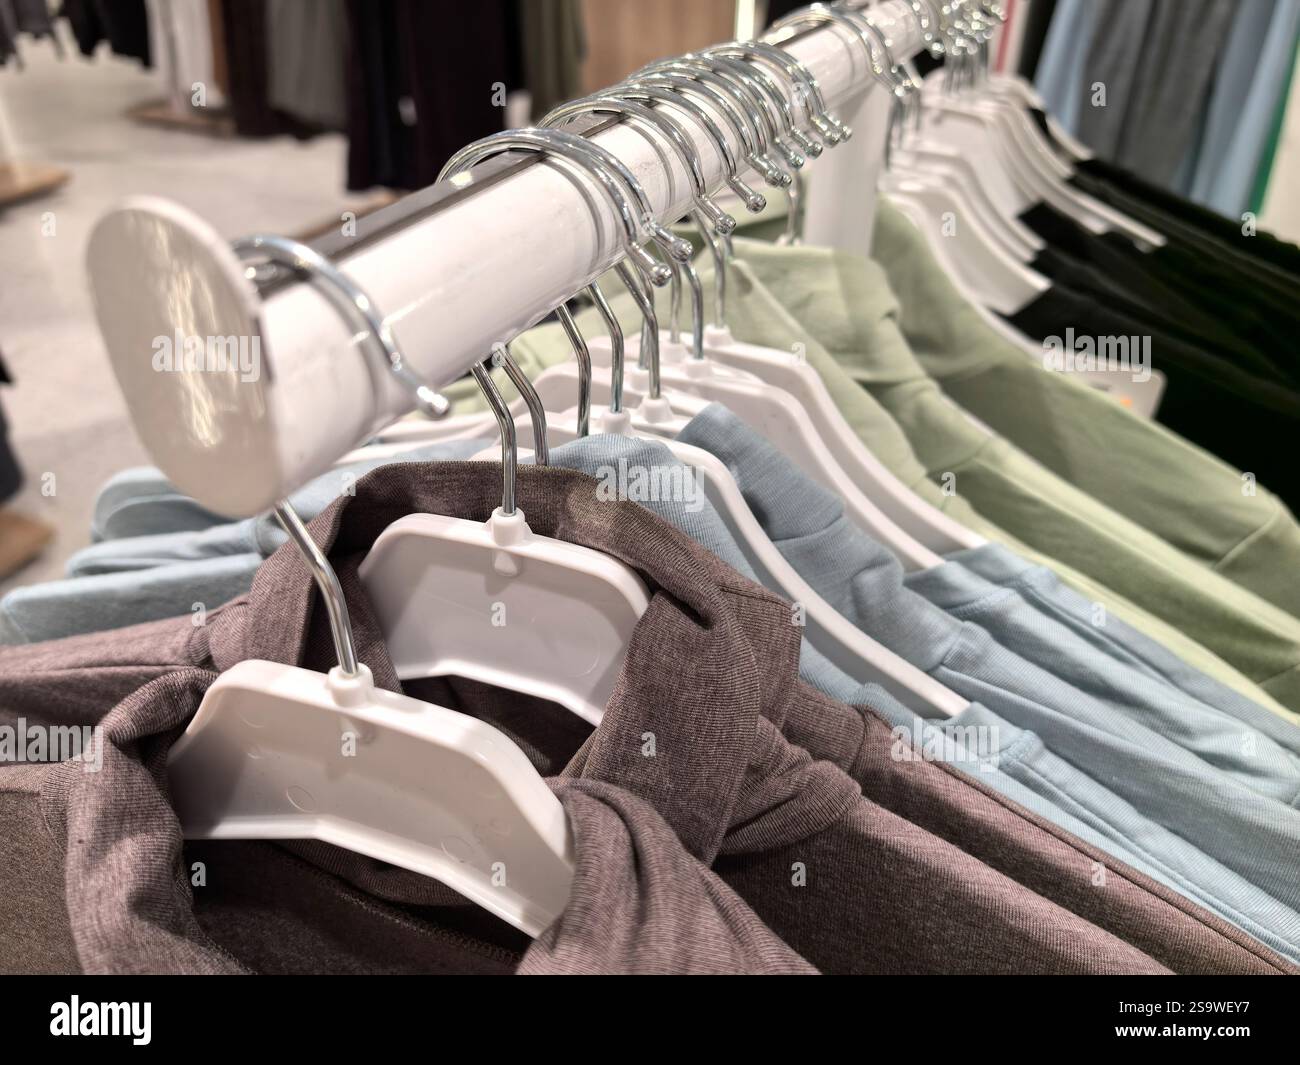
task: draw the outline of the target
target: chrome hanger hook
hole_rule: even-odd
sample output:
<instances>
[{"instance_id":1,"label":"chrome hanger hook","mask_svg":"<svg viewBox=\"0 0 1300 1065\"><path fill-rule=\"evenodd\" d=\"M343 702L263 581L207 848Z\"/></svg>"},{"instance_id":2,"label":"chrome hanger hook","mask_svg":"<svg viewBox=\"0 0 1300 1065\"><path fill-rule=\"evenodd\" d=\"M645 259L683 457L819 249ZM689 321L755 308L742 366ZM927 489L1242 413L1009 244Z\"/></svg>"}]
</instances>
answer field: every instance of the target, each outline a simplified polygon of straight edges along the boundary
<instances>
[{"instance_id":1,"label":"chrome hanger hook","mask_svg":"<svg viewBox=\"0 0 1300 1065\"><path fill-rule=\"evenodd\" d=\"M518 452L516 431L513 416L485 364L493 360L490 358L471 367L471 372L497 421L501 437L503 484L501 511L505 516L513 516L517 510L516 495Z\"/></svg>"},{"instance_id":2,"label":"chrome hanger hook","mask_svg":"<svg viewBox=\"0 0 1300 1065\"><path fill-rule=\"evenodd\" d=\"M799 149L785 139L782 134L783 120L773 101L773 96L783 99L780 92L763 83L750 65L736 57L711 53L700 53L690 58L699 58L711 66L715 73L728 78L750 97L756 106L757 112L767 130L769 142L786 164L794 168L799 168L806 164L806 158Z\"/></svg>"},{"instance_id":3,"label":"chrome hanger hook","mask_svg":"<svg viewBox=\"0 0 1300 1065\"><path fill-rule=\"evenodd\" d=\"M461 173L489 156L516 149L552 155L555 161L575 166L602 185L613 203L624 228L624 248L627 255L659 288L669 283L671 272L642 246L630 200L635 200L641 213L640 224L654 242L663 246L674 259L689 258L693 253L690 243L674 236L656 220L649 200L637 179L617 157L593 141L558 130L545 128L530 128L493 134L459 150L443 167L438 180L443 180Z\"/></svg>"},{"instance_id":4,"label":"chrome hanger hook","mask_svg":"<svg viewBox=\"0 0 1300 1065\"><path fill-rule=\"evenodd\" d=\"M636 77L670 74L690 79L699 89L726 114L742 136L746 151L746 160L763 178L770 187L784 188L791 184L791 176L768 155L768 137L763 116L758 107L742 86L715 71L711 63L697 58L679 58L654 63L636 73Z\"/></svg>"},{"instance_id":5,"label":"chrome hanger hook","mask_svg":"<svg viewBox=\"0 0 1300 1065\"><path fill-rule=\"evenodd\" d=\"M607 157L625 172L625 184L637 193L648 211L648 202L639 183L614 156L585 138L548 128L525 131L509 131L491 136L458 152L443 169L444 176L467 169L482 158L518 145L526 150L552 154L554 159L596 179L613 204L625 227L625 248L629 249L628 257L657 288L669 283L673 276L672 270L635 242L636 227L627 194L610 173L606 163ZM614 355L612 396L621 410L624 338L621 329L597 283L593 282L587 289L610 330ZM582 430L582 412L590 406L590 354L568 310L557 309L561 323L569 337L579 364L579 422ZM632 295L646 323L647 346L654 348L657 364L658 324L652 299L647 296L634 273L623 260L615 265L615 271ZM688 260L692 248L689 242L673 237L674 244L685 247ZM640 255L629 254L634 248Z\"/></svg>"},{"instance_id":6,"label":"chrome hanger hook","mask_svg":"<svg viewBox=\"0 0 1300 1065\"><path fill-rule=\"evenodd\" d=\"M722 130L705 109L695 102L688 94L696 84L684 78L678 79L671 75L649 75L624 82L609 92L621 95L636 95L646 100L671 104L687 112L699 125L714 146L722 163L728 187L740 197L751 213L761 212L766 206L765 198L740 180L738 164ZM688 83L689 89L678 84L678 80ZM742 142L737 130L737 144Z\"/></svg>"},{"instance_id":7,"label":"chrome hanger hook","mask_svg":"<svg viewBox=\"0 0 1300 1065\"><path fill-rule=\"evenodd\" d=\"M297 241L268 234L232 241L232 250L244 262L256 259L300 273L306 282L322 293L350 327L366 337L368 345L377 357L382 357L393 374L413 393L430 392L406 367L392 331L364 292L335 266L313 249ZM308 567L325 604L340 673L349 679L361 675L347 604L338 578L327 558L314 541L288 499L275 503L274 514Z\"/></svg>"},{"instance_id":8,"label":"chrome hanger hook","mask_svg":"<svg viewBox=\"0 0 1300 1065\"><path fill-rule=\"evenodd\" d=\"M708 195L707 184L701 160L690 137L678 122L670 116L640 102L623 98L616 88L598 95L559 106L547 114L540 122L543 127L557 126L585 114L602 111L623 116L635 127L636 119L656 130L663 136L681 160L693 187L693 199L697 208L705 214L718 232L724 233L734 231L736 220L720 208Z\"/></svg>"},{"instance_id":9,"label":"chrome hanger hook","mask_svg":"<svg viewBox=\"0 0 1300 1065\"><path fill-rule=\"evenodd\" d=\"M535 463L539 465L549 465L549 450L546 433L546 421L544 405L531 382L515 360L507 344L501 343L494 347L492 359L494 363L502 368L522 398L529 413L533 430Z\"/></svg>"},{"instance_id":10,"label":"chrome hanger hook","mask_svg":"<svg viewBox=\"0 0 1300 1065\"><path fill-rule=\"evenodd\" d=\"M825 6L824 10L847 20L849 26L857 32L868 52L873 71L879 70L878 78L891 94L893 101L885 145L885 167L889 170L892 160L892 149L896 140L900 145L908 123L909 115L915 114L915 121L918 127L920 118L920 87L897 62L888 39L882 30L871 21L868 13L848 8L846 4ZM877 69L871 45L873 38L885 57L886 66ZM818 4L813 7L824 8Z\"/></svg>"},{"instance_id":11,"label":"chrome hanger hook","mask_svg":"<svg viewBox=\"0 0 1300 1065\"><path fill-rule=\"evenodd\" d=\"M800 130L787 98L788 92L804 105L805 114L812 115L811 107L805 102L811 98L809 86L802 80L792 75L784 65L772 61L756 43L746 42L710 47L705 53L711 56L720 56L746 63L749 74L755 78L773 104L784 127L786 136L809 158L818 158L823 152L822 144L806 135ZM769 72L768 67L772 68L783 81L779 84Z\"/></svg>"},{"instance_id":12,"label":"chrome hanger hook","mask_svg":"<svg viewBox=\"0 0 1300 1065\"><path fill-rule=\"evenodd\" d=\"M935 33L937 27L932 14L927 14L922 0L906 0L917 26L924 47L934 59L941 59L945 55L946 49L942 36Z\"/></svg>"},{"instance_id":13,"label":"chrome hanger hook","mask_svg":"<svg viewBox=\"0 0 1300 1065\"><path fill-rule=\"evenodd\" d=\"M773 64L783 67L789 76L802 82L808 95L804 103L810 122L828 144L834 145L851 138L852 130L830 112L821 93L819 83L806 65L772 42L765 40L752 40L744 43L745 47L753 49L756 56L762 56Z\"/></svg>"}]
</instances>

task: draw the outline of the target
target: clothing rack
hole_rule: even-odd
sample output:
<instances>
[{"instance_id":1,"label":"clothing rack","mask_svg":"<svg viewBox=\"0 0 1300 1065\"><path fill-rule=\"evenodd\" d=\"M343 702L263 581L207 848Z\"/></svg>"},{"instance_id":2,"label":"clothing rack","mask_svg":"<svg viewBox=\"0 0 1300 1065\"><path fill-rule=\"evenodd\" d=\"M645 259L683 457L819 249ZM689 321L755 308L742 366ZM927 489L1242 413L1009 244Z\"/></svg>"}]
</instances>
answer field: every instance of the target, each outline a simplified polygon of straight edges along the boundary
<instances>
[{"instance_id":1,"label":"clothing rack","mask_svg":"<svg viewBox=\"0 0 1300 1065\"><path fill-rule=\"evenodd\" d=\"M410 393L364 354L365 334L349 329L315 288L273 269L258 276L260 291L226 239L193 213L164 199L135 197L99 221L88 247L88 272L102 334L138 433L156 462L179 489L219 512L239 516L262 512L413 405ZM590 182L512 154L361 220L341 218L338 234L314 245L361 290L398 336L408 368L435 388L447 384L607 271L621 255L617 215ZM861 39L846 26L831 24L775 40L815 76L825 103L855 134L807 166L806 238L812 242L866 249L891 98L875 81ZM641 181L661 223L675 222L690 210L690 182L677 158L624 122L573 126L619 157ZM884 33L899 64L924 47L917 12L904 0L889 0L870 8L871 21ZM226 372L177 368L166 356L191 336L218 352L242 343L247 368ZM710 190L722 187L724 174L714 148L686 111L676 115L695 142ZM807 129L804 103L789 91L791 111Z\"/></svg>"}]
</instances>

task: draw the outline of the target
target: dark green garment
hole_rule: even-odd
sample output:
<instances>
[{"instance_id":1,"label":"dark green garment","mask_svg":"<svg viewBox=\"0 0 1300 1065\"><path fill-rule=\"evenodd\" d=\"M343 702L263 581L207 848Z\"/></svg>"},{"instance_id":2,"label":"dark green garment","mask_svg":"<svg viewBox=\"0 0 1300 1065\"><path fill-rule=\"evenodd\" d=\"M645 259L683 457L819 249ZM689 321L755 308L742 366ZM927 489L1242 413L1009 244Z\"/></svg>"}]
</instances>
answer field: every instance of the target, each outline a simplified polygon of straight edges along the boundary
<instances>
[{"instance_id":1,"label":"dark green garment","mask_svg":"<svg viewBox=\"0 0 1300 1065\"><path fill-rule=\"evenodd\" d=\"M1038 273L1077 292L1092 296L1112 309L1203 350L1237 369L1246 370L1268 380L1294 385L1300 377L1300 364L1293 359L1279 359L1276 338L1270 323L1249 323L1241 305L1233 308L1235 320L1225 316L1217 298L1209 300L1184 292L1169 261L1141 252L1129 242L1098 237L1048 204L1037 205L1022 214L1019 219L1048 243L1028 265ZM1236 285L1221 284L1224 299L1231 300Z\"/></svg>"},{"instance_id":2,"label":"dark green garment","mask_svg":"<svg viewBox=\"0 0 1300 1065\"><path fill-rule=\"evenodd\" d=\"M1300 379L1300 364L1292 338L1300 327L1300 284L1266 264L1246 263L1243 257L1213 239L1156 219L1138 218L1165 233L1168 244L1152 251L1142 251L1120 233L1108 233L1098 238L1050 208L1038 206L1022 214L1020 219L1050 244L1106 272L1125 278L1158 279L1160 288L1145 287L1134 291L1134 298L1146 304L1153 319L1160 319L1159 303L1168 302L1170 291L1178 302L1168 306L1163 317L1176 317L1187 303L1197 308L1184 333L1207 350L1224 349L1222 357L1240 368L1293 384ZM1240 343L1224 342L1224 332L1239 338ZM1242 361L1247 347L1257 353ZM1197 340L1196 329L1210 322Z\"/></svg>"},{"instance_id":3,"label":"dark green garment","mask_svg":"<svg viewBox=\"0 0 1300 1065\"><path fill-rule=\"evenodd\" d=\"M1300 393L1280 383L1266 381L1224 363L1198 348L1119 312L1093 298L1061 286L1052 287L1008 319L1019 331L1037 340L1065 336L1071 328L1077 337L1129 337L1131 344L1149 342L1151 364L1166 375L1166 384L1156 416L1160 423L1229 464L1245 471L1294 509L1300 509L1300 474L1291 452L1300 428Z\"/></svg>"},{"instance_id":4,"label":"dark green garment","mask_svg":"<svg viewBox=\"0 0 1300 1065\"><path fill-rule=\"evenodd\" d=\"M1153 184L1126 170L1097 158L1084 161L1069 160L1076 170L1071 182L1081 189L1123 210L1123 203L1136 201L1155 218L1162 216L1191 227L1231 248L1241 255L1300 277L1300 246L1263 231L1248 235L1242 231L1241 222L1224 216L1173 192ZM1054 141L1043 111L1031 108L1030 115L1048 139Z\"/></svg>"},{"instance_id":5,"label":"dark green garment","mask_svg":"<svg viewBox=\"0 0 1300 1065\"><path fill-rule=\"evenodd\" d=\"M1240 471L1156 423L1136 416L1104 395L1062 375L1045 372L989 326L963 298L934 259L920 234L901 213L884 201L877 212L872 248L899 299L902 330L921 364L956 402L1064 479L1198 561L1300 617L1300 580L1278 580L1280 573L1300 573L1300 525L1279 500L1257 484L1249 495Z\"/></svg>"},{"instance_id":6,"label":"dark green garment","mask_svg":"<svg viewBox=\"0 0 1300 1065\"><path fill-rule=\"evenodd\" d=\"M527 0L519 5L520 35L525 87L530 94L533 117L540 117L555 107L579 96L582 89L581 67L586 48L583 15L579 0Z\"/></svg>"},{"instance_id":7,"label":"dark green garment","mask_svg":"<svg viewBox=\"0 0 1300 1065\"><path fill-rule=\"evenodd\" d=\"M1078 170L1070 180L1080 190L1104 201L1135 220L1155 229L1169 240L1166 246L1150 252L1157 262L1166 259L1176 263L1179 270L1191 278L1203 280L1206 290L1213 291L1208 281L1215 278L1227 278L1238 287L1248 283L1245 297L1253 301L1281 301L1280 309L1286 314L1296 314L1294 295L1300 280L1293 271L1276 263L1254 249L1265 250L1268 246L1257 231L1252 236L1244 224L1223 219L1236 237L1218 236L1206 232L1200 225L1184 221L1173 213L1151 206L1145 199L1096 178L1085 170ZM1109 233L1105 239L1128 240Z\"/></svg>"}]
</instances>

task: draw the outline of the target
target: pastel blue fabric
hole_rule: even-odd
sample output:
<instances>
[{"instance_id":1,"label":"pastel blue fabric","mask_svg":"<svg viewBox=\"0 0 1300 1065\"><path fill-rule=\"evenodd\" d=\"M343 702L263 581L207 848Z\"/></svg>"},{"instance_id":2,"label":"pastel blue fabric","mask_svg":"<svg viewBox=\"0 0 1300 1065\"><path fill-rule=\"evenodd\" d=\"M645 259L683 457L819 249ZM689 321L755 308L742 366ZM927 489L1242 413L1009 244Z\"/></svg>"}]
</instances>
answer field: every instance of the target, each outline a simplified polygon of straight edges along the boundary
<instances>
[{"instance_id":1,"label":"pastel blue fabric","mask_svg":"<svg viewBox=\"0 0 1300 1065\"><path fill-rule=\"evenodd\" d=\"M998 640L1037 662L1050 662L1057 656L1046 651L1041 658L1027 650L1057 637L1060 625L1123 667L1122 680L1131 670L1183 695L1195 705L1212 708L1246 724L1295 755L1300 755L1300 728L1191 666L1157 641L1119 619L1062 582L1053 571L1023 559L1001 545L991 543L973 549L950 553L942 565L904 576L906 586L955 616L971 618L987 628ZM1094 678L1112 701L1139 698L1139 691L1130 686L1116 689L1113 675ZM1033 614L1041 615L1052 623L1043 627ZM1154 697L1162 698L1157 686Z\"/></svg>"},{"instance_id":2,"label":"pastel blue fabric","mask_svg":"<svg viewBox=\"0 0 1300 1065\"><path fill-rule=\"evenodd\" d=\"M0 644L37 642L208 610L247 592L259 564L287 539L271 514L234 522L205 508L172 486L158 469L141 467L115 474L99 493L92 519L92 534L102 541L74 555L68 564L69 579L19 587L0 598ZM291 496L291 501L304 521L313 518L361 475L391 459L350 464L320 476ZM414 449L403 461L468 458L484 448L485 440L443 442Z\"/></svg>"},{"instance_id":3,"label":"pastel blue fabric","mask_svg":"<svg viewBox=\"0 0 1300 1065\"><path fill-rule=\"evenodd\" d=\"M804 639L800 659L800 676L812 686L846 704L872 707L894 727L897 738L925 752L941 752L942 759L1128 865L1143 872L1237 925L1288 958L1300 961L1300 915L1239 874L1140 812L1135 806L1051 751L1034 732L1017 727L977 702L948 722L923 721L876 684L863 684L846 675ZM600 479L622 464L647 470L680 465L662 443L615 436L596 436L564 445L551 453L552 464L572 468ZM706 499L650 498L637 499L739 572L756 579L744 548L732 537L724 520ZM671 476L651 476L651 483L681 483Z\"/></svg>"},{"instance_id":4,"label":"pastel blue fabric","mask_svg":"<svg viewBox=\"0 0 1300 1065\"><path fill-rule=\"evenodd\" d=\"M1088 0L1057 0L1035 75L1035 86L1047 109L1069 132L1077 132L1079 118L1085 97L1084 70L1094 31L1093 4Z\"/></svg>"},{"instance_id":5,"label":"pastel blue fabric","mask_svg":"<svg viewBox=\"0 0 1300 1065\"><path fill-rule=\"evenodd\" d=\"M153 467L133 467L113 475L99 490L92 515L90 532L92 541L125 538L134 536L198 530L231 523L232 519L210 510L182 493L166 479L161 470Z\"/></svg>"},{"instance_id":6,"label":"pastel blue fabric","mask_svg":"<svg viewBox=\"0 0 1300 1065\"><path fill-rule=\"evenodd\" d=\"M846 704L871 707L889 721L900 741L932 753L1090 844L1224 917L1284 956L1300 962L1300 917L1236 872L1208 856L1048 749L1035 733L1018 727L977 702L952 721L924 722L877 685L860 683L842 672L804 640L800 660L801 677L813 686ZM169 528L183 523L183 530L107 541L89 550L97 575L58 583L66 590L46 601L59 624L62 611L84 611L100 587L123 593L144 583L161 599L159 618L185 612L195 600L218 604L245 591L264 554L279 544L278 528L259 518L241 523L215 523L153 471L132 471L104 489L112 505L103 512L103 531ZM650 471L679 469L680 462L658 441L598 435L553 449L552 463L602 478L617 470L619 463ZM706 498L665 494L637 499L751 580L755 574L745 553ZM305 515L317 512L339 491L335 480L330 491L296 499ZM133 622L120 611L140 608L129 595L115 615L96 605L89 612L118 625ZM651 476L650 483L681 484L681 477ZM1013 556L1002 561L1008 574L1020 573ZM475 454L484 444L476 441L460 454ZM432 455L420 448L421 457L448 457L444 448Z\"/></svg>"},{"instance_id":7,"label":"pastel blue fabric","mask_svg":"<svg viewBox=\"0 0 1300 1065\"><path fill-rule=\"evenodd\" d=\"M1243 723L1187 701L1184 711L1192 720L1173 723L1168 695L1142 703L1115 705L1102 699L1106 686L1071 684L1056 669L1085 682L1090 669L1107 677L1106 685L1141 687L1142 675L1120 678L1121 669L1058 625L1051 671L1003 646L981 624L951 616L907 587L898 561L849 523L838 500L805 478L790 461L723 407L713 404L689 423L679 439L708 450L727 463L757 519L785 558L815 590L858 627L953 690L988 709L1009 724L1036 733L1049 750L1160 825L1264 891L1289 911L1275 927L1292 942L1298 930L1292 921L1300 901L1300 879L1294 874L1300 847L1300 780L1292 753ZM1158 731L1168 724L1177 740Z\"/></svg>"},{"instance_id":8,"label":"pastel blue fabric","mask_svg":"<svg viewBox=\"0 0 1300 1065\"><path fill-rule=\"evenodd\" d=\"M239 551L262 551L269 556L286 538L270 513L238 521L212 512L175 488L157 467L134 467L113 475L100 490L93 509L91 535L94 541L114 541L171 533L202 532L218 527L240 530L237 549L218 547L222 534L213 533L207 543L215 554ZM396 459L391 457L350 463L319 475L290 496L290 501L305 522L318 514L362 475ZM491 445L492 439L456 440L414 446L400 456L400 461L429 461L466 459ZM69 563L69 576L101 572L104 561L129 552L125 544L97 551L92 547L76 554ZM179 551L204 551L209 547L185 548L177 541Z\"/></svg>"},{"instance_id":9,"label":"pastel blue fabric","mask_svg":"<svg viewBox=\"0 0 1300 1065\"><path fill-rule=\"evenodd\" d=\"M1190 198L1229 217L1238 217L1249 208L1259 165L1271 134L1276 112L1288 84L1297 31L1300 27L1300 0L1256 0L1238 7L1223 51L1217 64L1215 79L1205 116L1202 135L1196 148L1189 192Z\"/></svg>"},{"instance_id":10,"label":"pastel blue fabric","mask_svg":"<svg viewBox=\"0 0 1300 1065\"><path fill-rule=\"evenodd\" d=\"M164 564L150 569L47 582L13 589L0 600L0 642L7 645L40 642L88 632L101 631L190 613L200 625L205 612L247 592L263 556L253 553L241 553L199 560Z\"/></svg>"}]
</instances>

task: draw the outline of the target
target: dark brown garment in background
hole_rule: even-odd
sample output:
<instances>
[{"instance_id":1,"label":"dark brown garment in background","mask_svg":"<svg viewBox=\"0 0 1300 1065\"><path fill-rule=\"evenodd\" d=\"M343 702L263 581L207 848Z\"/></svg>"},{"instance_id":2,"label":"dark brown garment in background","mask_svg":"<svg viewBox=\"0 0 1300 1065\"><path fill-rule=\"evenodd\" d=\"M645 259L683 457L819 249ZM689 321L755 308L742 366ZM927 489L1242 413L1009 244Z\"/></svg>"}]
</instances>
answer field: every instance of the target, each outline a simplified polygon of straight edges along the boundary
<instances>
[{"instance_id":1,"label":"dark brown garment in background","mask_svg":"<svg viewBox=\"0 0 1300 1065\"><path fill-rule=\"evenodd\" d=\"M348 189L359 190L377 185L417 190L433 183L446 159L467 144L504 128L504 96L513 77L509 43L510 0L481 0L449 10L443 5L410 0L348 0L351 47L348 62Z\"/></svg>"},{"instance_id":2,"label":"dark brown garment in background","mask_svg":"<svg viewBox=\"0 0 1300 1065\"><path fill-rule=\"evenodd\" d=\"M138 59L146 69L152 66L147 12L144 0L64 0L57 15L68 20L81 53L88 57L93 56L100 42L108 39L112 53L119 56Z\"/></svg>"},{"instance_id":3,"label":"dark brown garment in background","mask_svg":"<svg viewBox=\"0 0 1300 1065\"><path fill-rule=\"evenodd\" d=\"M212 47L213 80L224 96L229 93L229 76L222 9L222 0L208 0L209 29Z\"/></svg>"},{"instance_id":4,"label":"dark brown garment in background","mask_svg":"<svg viewBox=\"0 0 1300 1065\"><path fill-rule=\"evenodd\" d=\"M287 134L304 139L318 131L315 127L273 108L270 97L269 54L266 0L221 0L220 8L227 80L227 101L238 135L248 137L264 137Z\"/></svg>"},{"instance_id":5,"label":"dark brown garment in background","mask_svg":"<svg viewBox=\"0 0 1300 1065\"><path fill-rule=\"evenodd\" d=\"M270 106L268 96L268 80L265 0L221 0L222 28L228 76L227 100L229 109L239 135L247 137L271 136L283 132L283 125Z\"/></svg>"}]
</instances>

